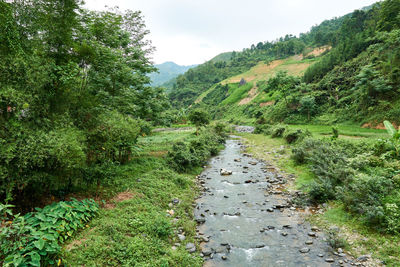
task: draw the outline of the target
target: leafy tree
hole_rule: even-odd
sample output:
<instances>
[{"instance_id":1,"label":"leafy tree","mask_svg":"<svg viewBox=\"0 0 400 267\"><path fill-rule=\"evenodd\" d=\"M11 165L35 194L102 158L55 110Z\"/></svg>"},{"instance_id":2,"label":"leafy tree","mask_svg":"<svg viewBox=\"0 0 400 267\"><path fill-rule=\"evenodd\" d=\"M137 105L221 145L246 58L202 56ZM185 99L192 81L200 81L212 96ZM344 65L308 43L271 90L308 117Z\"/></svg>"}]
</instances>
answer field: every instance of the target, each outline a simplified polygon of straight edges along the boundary
<instances>
[{"instance_id":1,"label":"leafy tree","mask_svg":"<svg viewBox=\"0 0 400 267\"><path fill-rule=\"evenodd\" d=\"M312 96L305 96L300 99L300 111L307 114L307 117L309 121L311 116L316 110L317 107L315 102L315 98Z\"/></svg>"},{"instance_id":2,"label":"leafy tree","mask_svg":"<svg viewBox=\"0 0 400 267\"><path fill-rule=\"evenodd\" d=\"M196 125L197 131L196 129L196 133L198 136L199 128L208 124L209 124L210 120L210 118L209 113L202 109L195 109L191 111L188 117L188 118L192 123Z\"/></svg>"}]
</instances>

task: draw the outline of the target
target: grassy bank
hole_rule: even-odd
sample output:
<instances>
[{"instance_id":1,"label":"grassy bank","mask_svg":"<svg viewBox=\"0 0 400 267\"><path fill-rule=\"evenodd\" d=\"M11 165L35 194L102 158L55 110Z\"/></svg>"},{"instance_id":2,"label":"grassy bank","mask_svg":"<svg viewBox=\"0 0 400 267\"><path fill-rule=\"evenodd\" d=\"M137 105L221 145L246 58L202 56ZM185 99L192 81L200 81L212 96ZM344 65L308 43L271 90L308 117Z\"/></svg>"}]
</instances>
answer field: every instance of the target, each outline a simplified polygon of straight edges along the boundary
<instances>
[{"instance_id":1,"label":"grassy bank","mask_svg":"<svg viewBox=\"0 0 400 267\"><path fill-rule=\"evenodd\" d=\"M356 257L367 254L372 256L371 266L377 266L383 263L389 266L399 266L400 262L400 252L398 244L400 240L399 235L394 233L389 234L376 229L366 221L365 214L349 213L349 201L346 206L340 199L334 201L328 201L324 206L324 213L313 215L309 218L311 222L328 231L340 227L338 238L345 240L346 245L346 252ZM308 164L297 165L291 157L292 153L292 148L297 145L288 145L283 138L271 138L271 136L256 134L242 134L248 146L248 151L256 156L274 164L287 173L291 173L296 175L295 183L291 185L291 189L300 189L305 191L309 191L309 186L318 179L316 174L312 170L312 166ZM361 142L366 141L367 144L376 142L379 139L385 139L389 137L384 130L365 129L353 126L338 126L339 132L339 140L344 140L356 146ZM386 169L390 174L392 166L397 166L397 161L392 159L382 160L382 167L374 167L365 163L366 169L355 169L355 182L362 178L367 176L376 177L376 182L385 180L379 177ZM313 135L314 139L329 139L332 132L331 127L325 126L306 125L296 126L292 125L288 126L289 130L300 129L310 131ZM364 196L369 197L375 201L389 199L393 193L386 196L382 193L374 192L375 182L370 183L369 191L364 191L363 195L358 196L360 202L366 201ZM349 196L357 200L357 196ZM369 151L362 151L365 153L373 153ZM343 191L344 194L352 194L347 192ZM360 158L364 155L359 154Z\"/></svg>"},{"instance_id":2,"label":"grassy bank","mask_svg":"<svg viewBox=\"0 0 400 267\"><path fill-rule=\"evenodd\" d=\"M118 193L101 210L99 216L90 223L88 228L81 232L64 246L62 257L66 265L75 266L202 266L202 258L187 252L184 245L188 242L195 242L194 238L196 225L192 218L192 203L197 193L197 188L194 181L195 174L200 172L200 169L196 169L190 174L179 174L169 167L165 156L174 142L187 140L193 137L192 132L170 132L166 133L158 133L148 137L144 137L139 140L140 149L137 156L128 164L120 168L113 191ZM186 235L186 240L180 242L176 234L180 230ZM172 204L173 199L179 199L179 204ZM175 243L181 243L176 248L172 248Z\"/></svg>"}]
</instances>

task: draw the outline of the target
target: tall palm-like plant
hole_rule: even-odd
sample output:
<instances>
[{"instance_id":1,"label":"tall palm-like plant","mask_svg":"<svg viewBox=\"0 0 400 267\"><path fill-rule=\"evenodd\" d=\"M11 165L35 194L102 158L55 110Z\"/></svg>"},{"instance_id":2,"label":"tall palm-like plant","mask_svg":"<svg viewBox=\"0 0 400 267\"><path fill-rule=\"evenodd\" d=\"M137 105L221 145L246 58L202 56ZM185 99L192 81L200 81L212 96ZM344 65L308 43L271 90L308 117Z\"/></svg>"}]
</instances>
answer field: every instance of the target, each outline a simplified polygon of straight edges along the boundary
<instances>
[{"instance_id":1,"label":"tall palm-like plant","mask_svg":"<svg viewBox=\"0 0 400 267\"><path fill-rule=\"evenodd\" d=\"M384 120L384 124L387 131L391 137L391 139L390 140L393 146L397 157L399 156L400 148L400 130L396 130L392 123L386 120L385 122Z\"/></svg>"}]
</instances>

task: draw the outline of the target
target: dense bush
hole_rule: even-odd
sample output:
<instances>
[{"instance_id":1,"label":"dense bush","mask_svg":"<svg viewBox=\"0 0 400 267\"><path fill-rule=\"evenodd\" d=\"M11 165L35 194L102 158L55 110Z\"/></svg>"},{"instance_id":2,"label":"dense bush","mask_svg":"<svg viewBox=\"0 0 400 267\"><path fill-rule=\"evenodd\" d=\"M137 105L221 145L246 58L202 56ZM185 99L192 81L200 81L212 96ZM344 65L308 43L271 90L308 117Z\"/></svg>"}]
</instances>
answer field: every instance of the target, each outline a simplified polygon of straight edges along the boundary
<instances>
[{"instance_id":1,"label":"dense bush","mask_svg":"<svg viewBox=\"0 0 400 267\"><path fill-rule=\"evenodd\" d=\"M11 205L4 205L0 204L0 219L1 223L0 232L0 262L2 266L37 266L60 265L56 258L61 248L59 244L64 242L77 230L83 228L88 227L87 223L98 211L98 205L92 200L83 200L81 201L74 200L54 203L41 209L36 208L37 212L29 213L23 216L18 215L13 215L11 211Z\"/></svg>"},{"instance_id":2,"label":"dense bush","mask_svg":"<svg viewBox=\"0 0 400 267\"><path fill-rule=\"evenodd\" d=\"M308 187L308 198L315 203L320 203L336 199L342 201L346 209L360 217L364 223L378 230L393 233L400 233L400 203L399 199L400 181L397 174L400 163L395 159L388 157L386 143L379 140L370 142L341 140L307 138L292 149L292 157L297 164L308 164L315 175L315 179Z\"/></svg>"},{"instance_id":3,"label":"dense bush","mask_svg":"<svg viewBox=\"0 0 400 267\"><path fill-rule=\"evenodd\" d=\"M270 135L272 132L272 128L274 128L270 125L266 124L257 124L254 131L255 134L259 134Z\"/></svg>"},{"instance_id":4,"label":"dense bush","mask_svg":"<svg viewBox=\"0 0 400 267\"><path fill-rule=\"evenodd\" d=\"M215 125L217 126L212 127L210 126L201 130L198 135L193 138L190 142L183 142L181 141L174 144L171 151L168 152L168 160L172 167L178 171L182 172L187 171L195 167L202 166L210 156L216 155L227 137L226 133L222 129L220 124Z\"/></svg>"},{"instance_id":5,"label":"dense bush","mask_svg":"<svg viewBox=\"0 0 400 267\"><path fill-rule=\"evenodd\" d=\"M286 131L284 135L284 138L288 144L292 144L299 141L303 140L306 137L311 135L312 134L308 131L304 131L300 129L295 130L287 131Z\"/></svg>"},{"instance_id":6,"label":"dense bush","mask_svg":"<svg viewBox=\"0 0 400 267\"><path fill-rule=\"evenodd\" d=\"M274 138L283 137L283 135L287 129L287 127L283 125L277 125L273 127L271 131L271 137Z\"/></svg>"}]
</instances>

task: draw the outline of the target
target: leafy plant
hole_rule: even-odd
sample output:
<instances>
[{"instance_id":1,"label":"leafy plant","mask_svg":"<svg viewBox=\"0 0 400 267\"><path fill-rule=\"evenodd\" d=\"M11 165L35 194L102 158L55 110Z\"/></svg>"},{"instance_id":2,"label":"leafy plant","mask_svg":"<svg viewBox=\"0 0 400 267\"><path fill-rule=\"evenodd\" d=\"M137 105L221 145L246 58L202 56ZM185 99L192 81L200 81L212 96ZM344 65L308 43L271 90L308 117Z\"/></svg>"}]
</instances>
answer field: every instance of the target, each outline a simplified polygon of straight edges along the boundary
<instances>
[{"instance_id":1,"label":"leafy plant","mask_svg":"<svg viewBox=\"0 0 400 267\"><path fill-rule=\"evenodd\" d=\"M392 143L395 153L396 157L399 157L400 149L400 130L396 130L394 126L390 122L385 120L384 123L385 127L387 131L391 137L390 142Z\"/></svg>"},{"instance_id":2,"label":"leafy plant","mask_svg":"<svg viewBox=\"0 0 400 267\"><path fill-rule=\"evenodd\" d=\"M0 204L0 217L2 224L0 230L0 249L2 252L0 259L4 266L42 266L55 265L57 261L57 256L61 249L60 244L72 236L74 232L81 228L85 228L90 219L97 214L99 207L93 200L86 199L81 201L74 199L71 201L63 201L46 206L42 209L36 208L37 211L21 216L19 214L13 215L11 210L12 206Z\"/></svg>"}]
</instances>

